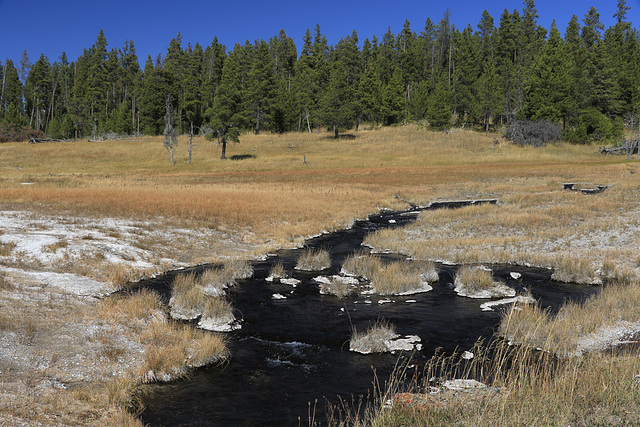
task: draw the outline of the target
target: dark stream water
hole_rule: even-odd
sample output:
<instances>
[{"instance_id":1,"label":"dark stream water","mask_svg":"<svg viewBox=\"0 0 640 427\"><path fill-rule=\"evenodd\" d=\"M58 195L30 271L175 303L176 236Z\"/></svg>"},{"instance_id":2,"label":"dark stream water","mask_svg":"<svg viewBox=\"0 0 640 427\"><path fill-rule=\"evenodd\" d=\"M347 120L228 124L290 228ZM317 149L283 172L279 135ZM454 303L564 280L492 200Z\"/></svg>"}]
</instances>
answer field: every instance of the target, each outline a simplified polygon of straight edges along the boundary
<instances>
[{"instance_id":1,"label":"dark stream water","mask_svg":"<svg viewBox=\"0 0 640 427\"><path fill-rule=\"evenodd\" d=\"M312 279L320 273L293 270L300 250L283 250L265 261L254 263L254 277L241 281L229 291L229 298L237 311L235 316L243 319L242 329L228 334L228 344L232 358L223 366L198 370L187 380L150 386L144 401L145 409L141 417L144 423L151 426L200 426L307 425L310 416L320 423L326 421L325 409L327 402L336 404L340 397L350 400L352 396L366 395L372 391L375 372L381 384L387 379L399 356L391 354L362 355L348 351L352 325L362 331L370 322L383 318L394 324L399 335L420 335L424 348L412 356L417 359L431 357L438 347L447 352L470 349L479 338L490 338L500 319L499 311L481 312L480 304L487 301L460 297L454 292L452 282L457 266L439 265L440 278L431 292L391 298L395 303L377 304L384 296L354 296L343 298L320 294L318 286ZM593 287L563 284L551 281L551 271L494 265L494 276L515 288L527 287L543 307L556 308L566 301L583 299L597 290ZM336 274L346 256L359 250L366 234L379 228L403 226L415 218L413 214L383 213L355 223L354 228L317 237L307 242L307 246L328 249L332 257L332 269L321 271L323 275ZM302 283L295 287L265 281L270 267L279 261ZM176 271L140 285L166 292ZM270 297L277 292L288 298L276 301ZM515 270L523 277L516 281L508 274Z\"/></svg>"}]
</instances>

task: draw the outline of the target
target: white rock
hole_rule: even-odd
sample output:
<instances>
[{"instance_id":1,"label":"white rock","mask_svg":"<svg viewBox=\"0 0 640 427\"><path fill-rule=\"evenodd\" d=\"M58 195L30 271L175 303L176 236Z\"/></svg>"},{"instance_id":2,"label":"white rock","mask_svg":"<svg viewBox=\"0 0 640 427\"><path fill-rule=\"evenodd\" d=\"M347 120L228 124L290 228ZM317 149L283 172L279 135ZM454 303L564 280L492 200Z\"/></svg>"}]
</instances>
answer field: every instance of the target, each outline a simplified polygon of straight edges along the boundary
<instances>
[{"instance_id":1,"label":"white rock","mask_svg":"<svg viewBox=\"0 0 640 427\"><path fill-rule=\"evenodd\" d=\"M198 322L198 328L216 332L228 332L240 329L241 327L240 323L236 320L232 314L225 315L227 316L203 318Z\"/></svg>"},{"instance_id":2,"label":"white rock","mask_svg":"<svg viewBox=\"0 0 640 427\"><path fill-rule=\"evenodd\" d=\"M462 390L477 389L486 388L487 386L482 383L472 379L455 379L453 380L448 380L444 382L443 387L450 390Z\"/></svg>"},{"instance_id":3,"label":"white rock","mask_svg":"<svg viewBox=\"0 0 640 427\"><path fill-rule=\"evenodd\" d=\"M337 275L331 276L317 276L312 279L316 282L322 284L330 285L335 284L358 285L360 282L355 278L350 276L348 277Z\"/></svg>"},{"instance_id":4,"label":"white rock","mask_svg":"<svg viewBox=\"0 0 640 427\"><path fill-rule=\"evenodd\" d=\"M409 335L404 338L400 338L393 340L389 342L388 346L391 352L398 351L410 351L415 350L419 351L422 349L421 338L415 335Z\"/></svg>"},{"instance_id":5,"label":"white rock","mask_svg":"<svg viewBox=\"0 0 640 427\"><path fill-rule=\"evenodd\" d=\"M522 296L518 296L511 298L507 298L495 301L491 301L481 304L480 307L483 311L493 311L493 307L501 305L516 303L527 304L535 303L535 299L530 296L524 296L520 295Z\"/></svg>"},{"instance_id":6,"label":"white rock","mask_svg":"<svg viewBox=\"0 0 640 427\"><path fill-rule=\"evenodd\" d=\"M473 353L468 351L464 351L461 356L463 360L464 359L467 360L473 359L474 355Z\"/></svg>"},{"instance_id":7,"label":"white rock","mask_svg":"<svg viewBox=\"0 0 640 427\"><path fill-rule=\"evenodd\" d=\"M278 300L286 299L286 296L282 295L283 294L276 293L271 296L271 299Z\"/></svg>"},{"instance_id":8,"label":"white rock","mask_svg":"<svg viewBox=\"0 0 640 427\"><path fill-rule=\"evenodd\" d=\"M511 277L516 280L520 279L522 277L521 273L515 272L510 272L510 277Z\"/></svg>"},{"instance_id":9,"label":"white rock","mask_svg":"<svg viewBox=\"0 0 640 427\"><path fill-rule=\"evenodd\" d=\"M381 341L384 348L383 352L410 351L416 350L419 351L422 349L421 338L415 335L410 335L403 338L397 334ZM371 342L365 339L361 342L356 343L350 342L350 351L357 352L363 354L369 354L373 353L371 346L375 345L379 347L380 342Z\"/></svg>"},{"instance_id":10,"label":"white rock","mask_svg":"<svg viewBox=\"0 0 640 427\"><path fill-rule=\"evenodd\" d=\"M281 278L279 282L286 285L290 285L296 287L299 283L300 285L301 281L297 279L293 278Z\"/></svg>"},{"instance_id":11,"label":"white rock","mask_svg":"<svg viewBox=\"0 0 640 427\"><path fill-rule=\"evenodd\" d=\"M498 282L494 282L494 286L492 288L475 291L468 290L465 285L459 282L456 277L454 291L461 296L479 299L486 299L506 297L513 297L516 295L516 291L503 283Z\"/></svg>"}]
</instances>

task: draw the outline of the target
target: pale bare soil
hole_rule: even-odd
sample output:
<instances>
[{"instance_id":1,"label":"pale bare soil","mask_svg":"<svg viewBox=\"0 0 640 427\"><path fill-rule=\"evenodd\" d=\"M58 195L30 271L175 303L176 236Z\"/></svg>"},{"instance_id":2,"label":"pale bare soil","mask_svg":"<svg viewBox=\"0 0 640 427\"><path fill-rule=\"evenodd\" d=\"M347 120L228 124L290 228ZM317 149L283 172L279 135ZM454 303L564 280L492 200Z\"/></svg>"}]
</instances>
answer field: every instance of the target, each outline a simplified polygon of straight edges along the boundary
<instances>
[{"instance_id":1,"label":"pale bare soil","mask_svg":"<svg viewBox=\"0 0 640 427\"><path fill-rule=\"evenodd\" d=\"M0 308L0 425L55 425L137 423L123 411L133 396L126 396L120 401L111 395L131 392L144 376L146 337L155 320L114 316L114 312L103 308L100 299L117 290L128 280L135 280L167 270L240 256L249 258L261 248L246 243L236 236L209 229L189 229L174 227L166 221L139 221L49 214L36 209L32 212L7 210L0 212ZM166 313L154 313L163 323L167 321ZM125 384L112 384L122 378Z\"/></svg>"}]
</instances>

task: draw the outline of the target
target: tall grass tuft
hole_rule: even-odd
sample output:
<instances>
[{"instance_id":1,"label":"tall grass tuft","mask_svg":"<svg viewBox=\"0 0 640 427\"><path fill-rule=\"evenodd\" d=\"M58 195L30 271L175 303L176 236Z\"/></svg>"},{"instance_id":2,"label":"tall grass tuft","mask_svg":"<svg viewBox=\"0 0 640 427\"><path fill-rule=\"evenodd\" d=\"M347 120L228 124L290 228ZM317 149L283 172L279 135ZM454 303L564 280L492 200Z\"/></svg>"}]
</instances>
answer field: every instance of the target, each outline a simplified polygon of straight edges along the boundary
<instances>
[{"instance_id":1,"label":"tall grass tuft","mask_svg":"<svg viewBox=\"0 0 640 427\"><path fill-rule=\"evenodd\" d=\"M235 282L230 270L223 268L219 269L215 268L213 269L209 269L202 273L198 281L198 285L205 295L216 297L224 295L226 287L232 286Z\"/></svg>"},{"instance_id":2,"label":"tall grass tuft","mask_svg":"<svg viewBox=\"0 0 640 427\"><path fill-rule=\"evenodd\" d=\"M253 274L253 267L249 261L241 259L232 259L224 263L223 269L226 275L231 277L235 279L245 279L250 278Z\"/></svg>"},{"instance_id":3,"label":"tall grass tuft","mask_svg":"<svg viewBox=\"0 0 640 427\"><path fill-rule=\"evenodd\" d=\"M403 261L387 263L382 262L379 258L373 255L354 254L347 257L342 266L342 273L362 278L370 281L375 292L381 295L400 295L426 291L432 289L427 283L438 281L438 273L434 263L427 261Z\"/></svg>"},{"instance_id":4,"label":"tall grass tuft","mask_svg":"<svg viewBox=\"0 0 640 427\"><path fill-rule=\"evenodd\" d=\"M198 282L193 273L189 274L176 276L172 284L172 295L169 302L172 312L173 317L186 320L191 320L195 319L202 314L206 300L206 296L198 286Z\"/></svg>"},{"instance_id":5,"label":"tall grass tuft","mask_svg":"<svg viewBox=\"0 0 640 427\"><path fill-rule=\"evenodd\" d=\"M379 320L374 323L370 324L366 331L359 331L354 326L352 329L352 335L350 341L350 350L365 353L375 353L388 351L389 347L387 343L397 337L395 326L384 320Z\"/></svg>"},{"instance_id":6,"label":"tall grass tuft","mask_svg":"<svg viewBox=\"0 0 640 427\"><path fill-rule=\"evenodd\" d=\"M371 284L375 291L380 295L401 295L424 291L433 289L426 283L430 280L437 279L437 274L434 264L429 262L414 262L406 260L404 261L394 262L387 264L381 264L378 269L374 270L371 280Z\"/></svg>"},{"instance_id":7,"label":"tall grass tuft","mask_svg":"<svg viewBox=\"0 0 640 427\"><path fill-rule=\"evenodd\" d=\"M533 424L538 425L635 425L640 415L640 391L636 379L640 364L637 352L616 355L593 353L580 357L557 359L551 354L526 347L508 345L504 340L497 340L486 346L479 342L471 350L476 356L470 360L463 359L460 353L447 354L437 353L421 368L411 368L413 361L399 362L387 383L374 389L374 400L368 404L343 405L330 410L330 425L349 426L462 425L484 426ZM488 386L464 392L449 391L443 387L447 381L455 379L473 379Z\"/></svg>"},{"instance_id":8,"label":"tall grass tuft","mask_svg":"<svg viewBox=\"0 0 640 427\"><path fill-rule=\"evenodd\" d=\"M318 271L331 267L331 258L329 252L323 249L305 248L300 255L295 268L299 270Z\"/></svg>"},{"instance_id":9,"label":"tall grass tuft","mask_svg":"<svg viewBox=\"0 0 640 427\"><path fill-rule=\"evenodd\" d=\"M287 273L284 266L282 262L278 262L270 267L269 272L269 277L273 279L280 279L288 277Z\"/></svg>"},{"instance_id":10,"label":"tall grass tuft","mask_svg":"<svg viewBox=\"0 0 640 427\"><path fill-rule=\"evenodd\" d=\"M144 362L140 372L143 382L169 381L184 377L188 374L191 368L199 367L222 360L226 354L223 337L198 330L190 325L178 325L165 321L154 321L144 333L142 339L145 345Z\"/></svg>"},{"instance_id":11,"label":"tall grass tuft","mask_svg":"<svg viewBox=\"0 0 640 427\"><path fill-rule=\"evenodd\" d=\"M458 294L474 298L490 298L507 296L510 297L515 296L516 291L500 282L494 280L491 270L486 269L481 266L460 266L454 280L455 290Z\"/></svg>"},{"instance_id":12,"label":"tall grass tuft","mask_svg":"<svg viewBox=\"0 0 640 427\"><path fill-rule=\"evenodd\" d=\"M360 277L367 280L371 280L376 271L380 269L382 265L382 261L378 257L371 255L359 253L355 253L348 256L343 263L342 268L342 272L345 274Z\"/></svg>"},{"instance_id":13,"label":"tall grass tuft","mask_svg":"<svg viewBox=\"0 0 640 427\"><path fill-rule=\"evenodd\" d=\"M640 312L636 309L640 303L640 287L636 281L606 286L599 295L590 298L582 303L571 302L564 305L555 316L535 306L526 306L519 310L511 310L501 323L499 334L514 342L531 347L540 348L562 357L582 354L589 351L606 349L617 342L640 331Z\"/></svg>"},{"instance_id":14,"label":"tall grass tuft","mask_svg":"<svg viewBox=\"0 0 640 427\"><path fill-rule=\"evenodd\" d=\"M602 282L591 262L585 258L579 258L563 256L557 256L553 264L554 270L552 274L552 279L557 281L587 284L601 284Z\"/></svg>"},{"instance_id":15,"label":"tall grass tuft","mask_svg":"<svg viewBox=\"0 0 640 427\"><path fill-rule=\"evenodd\" d=\"M203 318L216 319L225 320L228 322L234 321L233 310L232 306L225 298L216 298L208 297L204 305L202 315Z\"/></svg>"}]
</instances>

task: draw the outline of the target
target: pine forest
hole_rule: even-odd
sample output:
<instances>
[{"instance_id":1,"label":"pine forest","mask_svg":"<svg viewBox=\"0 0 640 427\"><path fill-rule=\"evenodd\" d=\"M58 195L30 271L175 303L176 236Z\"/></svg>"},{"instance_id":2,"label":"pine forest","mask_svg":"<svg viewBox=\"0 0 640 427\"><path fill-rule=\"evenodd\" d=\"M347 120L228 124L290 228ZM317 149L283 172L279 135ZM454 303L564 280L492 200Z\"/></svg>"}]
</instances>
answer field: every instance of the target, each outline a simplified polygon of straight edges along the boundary
<instances>
[{"instance_id":1,"label":"pine forest","mask_svg":"<svg viewBox=\"0 0 640 427\"><path fill-rule=\"evenodd\" d=\"M318 25L303 36L300 52L284 29L270 39L237 44L230 50L215 39L208 45L184 43L179 32L169 43L165 55L148 56L141 68L133 40L111 49L101 29L94 44L73 61L63 53L53 62L43 54L33 63L25 50L18 65L8 58L0 67L0 141L10 139L17 129L29 129L54 138L96 137L102 135L163 134L168 104L175 113L175 131L236 139L243 132L331 131L335 134L362 126L390 126L410 122L423 123L436 130L456 126L488 131L504 127L516 120L546 121L561 129L562 139L573 142L612 141L622 136L624 124L636 122L640 112L640 35L628 20L626 1L619 0L613 27L605 28L595 7L589 8L581 19L574 15L567 24L553 22L549 29L540 26L534 0L524 0L522 10L505 11L495 19L485 10L475 27L455 28L447 11L437 23L428 18L419 30L406 21L398 35L390 31L362 41L355 30L331 46Z\"/></svg>"}]
</instances>

